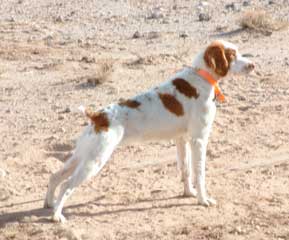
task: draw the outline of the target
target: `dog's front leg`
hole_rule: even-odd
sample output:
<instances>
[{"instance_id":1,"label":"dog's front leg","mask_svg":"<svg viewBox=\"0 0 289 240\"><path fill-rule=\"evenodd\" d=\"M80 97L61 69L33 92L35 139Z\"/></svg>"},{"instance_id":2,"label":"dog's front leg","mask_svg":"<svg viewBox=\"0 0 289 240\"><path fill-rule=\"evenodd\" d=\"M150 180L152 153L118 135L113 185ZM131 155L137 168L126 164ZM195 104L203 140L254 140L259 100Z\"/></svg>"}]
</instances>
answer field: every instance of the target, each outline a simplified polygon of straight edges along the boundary
<instances>
[{"instance_id":1,"label":"dog's front leg","mask_svg":"<svg viewBox=\"0 0 289 240\"><path fill-rule=\"evenodd\" d=\"M207 206L216 204L216 202L213 198L209 198L207 195L205 183L205 174L206 154L207 140L200 138L196 138L198 139L192 139L191 144L192 155L194 163L193 162L194 176L194 182L196 185L198 202L203 205Z\"/></svg>"},{"instance_id":2,"label":"dog's front leg","mask_svg":"<svg viewBox=\"0 0 289 240\"><path fill-rule=\"evenodd\" d=\"M187 197L196 197L197 194L195 189L192 183L192 164L191 151L189 142L187 142L182 138L178 138L180 139L176 139L177 155L179 168L180 168L182 176L182 180L184 184L184 196Z\"/></svg>"}]
</instances>

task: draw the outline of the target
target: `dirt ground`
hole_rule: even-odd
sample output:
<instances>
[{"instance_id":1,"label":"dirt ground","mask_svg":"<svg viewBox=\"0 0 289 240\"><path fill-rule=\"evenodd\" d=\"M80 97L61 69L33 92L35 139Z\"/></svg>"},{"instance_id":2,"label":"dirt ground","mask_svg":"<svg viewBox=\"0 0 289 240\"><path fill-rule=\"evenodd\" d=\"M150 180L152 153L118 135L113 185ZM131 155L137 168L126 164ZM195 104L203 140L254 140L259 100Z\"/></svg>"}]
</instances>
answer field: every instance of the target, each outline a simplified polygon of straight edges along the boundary
<instances>
[{"instance_id":1,"label":"dirt ground","mask_svg":"<svg viewBox=\"0 0 289 240\"><path fill-rule=\"evenodd\" d=\"M289 74L289 34L288 29L266 33L246 30L231 34L221 34L237 29L240 16L249 9L264 9L274 17L289 20L289 0L216 1L208 0L203 6L209 15L208 21L199 21L200 2L184 0L141 1L137 0L69 0L0 0L0 219L0 239L195 239L275 239L282 240L289 239ZM64 224L51 223L51 210L42 209L49 176L63 165L63 159L69 153L87 120L77 111L77 106L93 104L97 109L123 98L130 97L163 81L183 65L189 65L197 51L216 38L221 38L233 42L256 63L256 72L246 77L228 77L221 82L221 87L227 98L226 104L218 104L217 114L208 148L207 175L208 192L219 202L217 206L208 208L197 205L196 198L182 198L183 189L175 159L175 145L171 142L152 142L126 147L119 147L100 175L82 185L67 202L64 213L68 221ZM106 61L112 66L112 72L101 84L93 85L101 66Z\"/></svg>"}]
</instances>

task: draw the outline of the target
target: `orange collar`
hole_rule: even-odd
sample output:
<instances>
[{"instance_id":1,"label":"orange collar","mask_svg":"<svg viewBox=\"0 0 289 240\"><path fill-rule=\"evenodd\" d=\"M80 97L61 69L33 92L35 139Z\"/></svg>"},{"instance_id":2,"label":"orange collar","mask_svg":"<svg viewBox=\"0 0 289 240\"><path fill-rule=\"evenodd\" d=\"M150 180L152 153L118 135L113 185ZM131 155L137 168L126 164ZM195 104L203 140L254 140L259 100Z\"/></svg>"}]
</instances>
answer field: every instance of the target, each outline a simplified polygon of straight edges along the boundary
<instances>
[{"instance_id":1,"label":"orange collar","mask_svg":"<svg viewBox=\"0 0 289 240\"><path fill-rule=\"evenodd\" d=\"M205 80L211 85L215 88L214 89L215 95L217 99L219 102L223 102L225 101L225 97L222 93L218 85L217 81L213 78L211 74L206 71L202 69L198 69L197 71L198 75L202 77Z\"/></svg>"}]
</instances>

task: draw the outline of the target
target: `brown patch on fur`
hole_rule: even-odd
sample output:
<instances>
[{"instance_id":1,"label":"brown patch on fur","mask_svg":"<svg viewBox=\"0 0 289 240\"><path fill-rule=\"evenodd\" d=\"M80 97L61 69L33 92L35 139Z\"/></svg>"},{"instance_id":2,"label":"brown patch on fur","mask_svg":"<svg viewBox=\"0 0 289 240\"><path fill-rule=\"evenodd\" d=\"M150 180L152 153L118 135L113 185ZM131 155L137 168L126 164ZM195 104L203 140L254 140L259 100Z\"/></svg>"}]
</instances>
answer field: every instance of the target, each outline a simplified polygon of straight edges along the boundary
<instances>
[{"instance_id":1,"label":"brown patch on fur","mask_svg":"<svg viewBox=\"0 0 289 240\"><path fill-rule=\"evenodd\" d=\"M95 112L88 110L86 110L85 113L88 118L90 118L91 121L94 125L95 132L97 133L101 131L108 131L109 125L109 120L106 112L101 111L99 112Z\"/></svg>"},{"instance_id":2,"label":"brown patch on fur","mask_svg":"<svg viewBox=\"0 0 289 240\"><path fill-rule=\"evenodd\" d=\"M194 87L189 83L186 80L179 78L173 80L173 84L179 92L183 94L187 97L190 98L195 97L193 98L197 99L199 95L197 92L196 88Z\"/></svg>"},{"instance_id":3,"label":"brown patch on fur","mask_svg":"<svg viewBox=\"0 0 289 240\"><path fill-rule=\"evenodd\" d=\"M173 95L165 93L158 93L159 97L161 100L165 108L166 108L172 113L178 116L180 116L184 115L184 110L182 105Z\"/></svg>"},{"instance_id":4,"label":"brown patch on fur","mask_svg":"<svg viewBox=\"0 0 289 240\"><path fill-rule=\"evenodd\" d=\"M124 106L135 109L136 108L138 108L141 104L141 103L135 100L133 100L127 99L129 100L120 101L119 104L120 106Z\"/></svg>"},{"instance_id":5,"label":"brown patch on fur","mask_svg":"<svg viewBox=\"0 0 289 240\"><path fill-rule=\"evenodd\" d=\"M207 48L204 55L204 59L208 67L209 67L215 71L215 73L221 76L225 76L227 73L229 69L229 64L226 57L225 52L224 45L219 42L214 42Z\"/></svg>"},{"instance_id":6,"label":"brown patch on fur","mask_svg":"<svg viewBox=\"0 0 289 240\"><path fill-rule=\"evenodd\" d=\"M236 50L232 49L226 49L225 51L225 55L229 65L230 67L231 62L235 60L236 58Z\"/></svg>"}]
</instances>

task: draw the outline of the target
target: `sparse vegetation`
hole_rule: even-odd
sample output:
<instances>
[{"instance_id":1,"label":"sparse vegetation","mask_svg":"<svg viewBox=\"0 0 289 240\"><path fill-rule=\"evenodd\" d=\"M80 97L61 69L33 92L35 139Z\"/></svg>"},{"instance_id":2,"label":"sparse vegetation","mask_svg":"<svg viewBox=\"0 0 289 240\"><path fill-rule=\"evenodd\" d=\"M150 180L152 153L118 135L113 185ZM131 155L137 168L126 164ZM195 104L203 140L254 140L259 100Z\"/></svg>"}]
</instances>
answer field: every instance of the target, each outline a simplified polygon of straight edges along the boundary
<instances>
[{"instance_id":1,"label":"sparse vegetation","mask_svg":"<svg viewBox=\"0 0 289 240\"><path fill-rule=\"evenodd\" d=\"M94 85L96 85L104 83L109 77L112 72L113 68L113 61L111 60L107 60L103 62L102 62L98 68L95 76L93 77L88 77L87 80L88 83Z\"/></svg>"},{"instance_id":2,"label":"sparse vegetation","mask_svg":"<svg viewBox=\"0 0 289 240\"><path fill-rule=\"evenodd\" d=\"M265 11L261 10L256 11L252 10L245 12L242 16L240 20L240 23L241 27L246 28L264 33L272 33L273 31L277 31L285 28L289 26L289 22L284 20L276 19L273 18L270 14Z\"/></svg>"}]
</instances>

